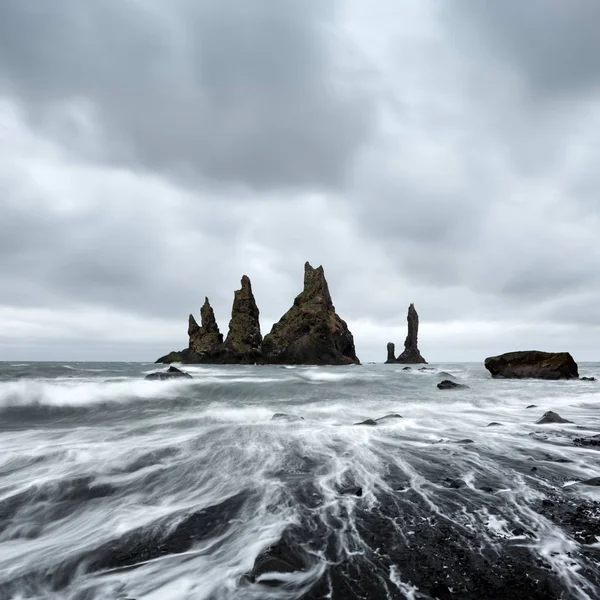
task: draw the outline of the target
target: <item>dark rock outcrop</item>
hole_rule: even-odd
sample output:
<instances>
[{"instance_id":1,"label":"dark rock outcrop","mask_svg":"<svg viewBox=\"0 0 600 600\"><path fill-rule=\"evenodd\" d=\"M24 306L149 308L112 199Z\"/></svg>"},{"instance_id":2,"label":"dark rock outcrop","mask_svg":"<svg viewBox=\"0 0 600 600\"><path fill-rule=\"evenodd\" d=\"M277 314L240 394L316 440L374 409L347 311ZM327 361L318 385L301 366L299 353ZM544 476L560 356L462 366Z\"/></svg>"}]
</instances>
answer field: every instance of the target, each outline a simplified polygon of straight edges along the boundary
<instances>
[{"instance_id":1,"label":"dark rock outcrop","mask_svg":"<svg viewBox=\"0 0 600 600\"><path fill-rule=\"evenodd\" d=\"M390 341L387 345L387 358L385 362L385 364L391 364L396 363L395 350L395 344L391 342Z\"/></svg>"},{"instance_id":2,"label":"dark rock outcrop","mask_svg":"<svg viewBox=\"0 0 600 600\"><path fill-rule=\"evenodd\" d=\"M292 307L273 327L270 333L262 339L259 320L259 310L252 292L250 279L244 274L241 281L241 288L235 292L228 335L224 342L207 297L201 311L201 325L197 323L193 315L189 316L188 334L189 338L188 348L179 352L172 352L160 358L155 362L168 364L173 362L215 364L290 364L335 365L361 364L356 355L353 337L346 324L337 314L333 305L322 266L314 269L306 262L303 292L297 296Z\"/></svg>"},{"instance_id":3,"label":"dark rock outcrop","mask_svg":"<svg viewBox=\"0 0 600 600\"><path fill-rule=\"evenodd\" d=\"M330 294L322 265L315 269L307 262L305 266L304 291L296 297L293 305L273 327L270 333L264 337L262 348L262 362L270 364L301 364L336 365L359 364L359 360L356 355L353 337L346 324L336 313Z\"/></svg>"},{"instance_id":4,"label":"dark rock outcrop","mask_svg":"<svg viewBox=\"0 0 600 600\"><path fill-rule=\"evenodd\" d=\"M539 424L560 423L571 423L573 422L563 418L553 411L549 411L544 414L542 418L535 423Z\"/></svg>"},{"instance_id":5,"label":"dark rock outcrop","mask_svg":"<svg viewBox=\"0 0 600 600\"><path fill-rule=\"evenodd\" d=\"M405 349L395 362L406 364L427 364L427 362L421 355L418 349L418 336L419 318L413 303L411 303L409 307L407 317L408 327L408 331L405 343Z\"/></svg>"},{"instance_id":6,"label":"dark rock outcrop","mask_svg":"<svg viewBox=\"0 0 600 600\"><path fill-rule=\"evenodd\" d=\"M271 420L276 420L281 421L292 422L305 421L304 417L295 415L291 415L286 413L275 413L271 418Z\"/></svg>"},{"instance_id":7,"label":"dark rock outcrop","mask_svg":"<svg viewBox=\"0 0 600 600\"><path fill-rule=\"evenodd\" d=\"M371 419L367 419L363 421L358 423L354 423L354 425L359 425L376 426L377 424L377 422L375 420Z\"/></svg>"},{"instance_id":8,"label":"dark rock outcrop","mask_svg":"<svg viewBox=\"0 0 600 600\"><path fill-rule=\"evenodd\" d=\"M200 357L200 362L204 362L205 359L210 359L219 356L223 351L223 335L221 334L212 308L207 297L201 309L201 326L199 326L191 313L189 319L188 333L189 337L189 350Z\"/></svg>"},{"instance_id":9,"label":"dark rock outcrop","mask_svg":"<svg viewBox=\"0 0 600 600\"><path fill-rule=\"evenodd\" d=\"M578 378L578 366L572 357L568 352L554 353L535 351L521 351L507 353L493 357L485 358L485 366L494 378L536 378L552 380Z\"/></svg>"},{"instance_id":10,"label":"dark rock outcrop","mask_svg":"<svg viewBox=\"0 0 600 600\"><path fill-rule=\"evenodd\" d=\"M581 377L580 380L585 381L596 381L596 378L594 377Z\"/></svg>"},{"instance_id":11,"label":"dark rock outcrop","mask_svg":"<svg viewBox=\"0 0 600 600\"><path fill-rule=\"evenodd\" d=\"M462 388L467 388L468 386L461 384L448 380L444 380L436 385L441 390L453 389Z\"/></svg>"},{"instance_id":12,"label":"dark rock outcrop","mask_svg":"<svg viewBox=\"0 0 600 600\"><path fill-rule=\"evenodd\" d=\"M180 370L175 367L171 366L167 371L156 372L148 374L144 379L149 380L166 380L183 378L188 379L192 379L192 376L188 373L184 372Z\"/></svg>"},{"instance_id":13,"label":"dark rock outcrop","mask_svg":"<svg viewBox=\"0 0 600 600\"><path fill-rule=\"evenodd\" d=\"M259 311L252 291L250 279L244 274L241 280L241 288L235 292L228 335L224 343L224 349L228 356L228 362L235 362L254 363L260 358L262 339L259 320Z\"/></svg>"}]
</instances>

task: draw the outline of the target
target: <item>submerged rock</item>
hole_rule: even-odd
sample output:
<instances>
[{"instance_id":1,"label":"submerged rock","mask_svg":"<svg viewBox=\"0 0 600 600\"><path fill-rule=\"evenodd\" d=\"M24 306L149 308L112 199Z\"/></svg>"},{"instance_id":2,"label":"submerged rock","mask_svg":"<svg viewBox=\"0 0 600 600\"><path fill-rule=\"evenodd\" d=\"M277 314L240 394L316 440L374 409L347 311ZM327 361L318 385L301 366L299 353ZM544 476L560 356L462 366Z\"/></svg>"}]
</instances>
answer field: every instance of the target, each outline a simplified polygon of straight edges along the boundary
<instances>
[{"instance_id":1,"label":"submerged rock","mask_svg":"<svg viewBox=\"0 0 600 600\"><path fill-rule=\"evenodd\" d=\"M573 445L581 447L600 447L600 435L593 435L595 436L577 438L573 440Z\"/></svg>"},{"instance_id":2,"label":"submerged rock","mask_svg":"<svg viewBox=\"0 0 600 600\"><path fill-rule=\"evenodd\" d=\"M387 421L394 420L402 419L404 418L400 415L396 413L392 413L379 418L375 419L376 423L379 423L383 421Z\"/></svg>"},{"instance_id":3,"label":"submerged rock","mask_svg":"<svg viewBox=\"0 0 600 600\"><path fill-rule=\"evenodd\" d=\"M583 485L594 486L600 486L600 477L595 477L579 482Z\"/></svg>"},{"instance_id":4,"label":"submerged rock","mask_svg":"<svg viewBox=\"0 0 600 600\"><path fill-rule=\"evenodd\" d=\"M549 411L544 414L540 420L536 421L536 424L565 423L573 423L573 422L563 418L553 411Z\"/></svg>"},{"instance_id":5,"label":"submerged rock","mask_svg":"<svg viewBox=\"0 0 600 600\"><path fill-rule=\"evenodd\" d=\"M580 380L585 381L596 381L596 378L594 377L581 377Z\"/></svg>"},{"instance_id":6,"label":"submerged rock","mask_svg":"<svg viewBox=\"0 0 600 600\"><path fill-rule=\"evenodd\" d=\"M438 389L442 390L451 389L464 388L468 388L468 386L461 384L448 380L444 380L437 384Z\"/></svg>"},{"instance_id":7,"label":"submerged rock","mask_svg":"<svg viewBox=\"0 0 600 600\"><path fill-rule=\"evenodd\" d=\"M292 415L284 413L275 413L271 418L271 420L278 420L290 422L304 421L304 417L295 415Z\"/></svg>"},{"instance_id":8,"label":"submerged rock","mask_svg":"<svg viewBox=\"0 0 600 600\"><path fill-rule=\"evenodd\" d=\"M378 423L374 420L372 419L367 419L362 422L356 423L353 424L355 425L359 425L376 426L377 424Z\"/></svg>"},{"instance_id":9,"label":"submerged rock","mask_svg":"<svg viewBox=\"0 0 600 600\"><path fill-rule=\"evenodd\" d=\"M537 351L522 351L507 353L493 357L485 358L485 366L494 378L536 378L553 380L578 378L578 367L571 355L567 352L553 353Z\"/></svg>"},{"instance_id":10,"label":"submerged rock","mask_svg":"<svg viewBox=\"0 0 600 600\"><path fill-rule=\"evenodd\" d=\"M418 348L418 336L419 318L413 303L411 303L409 307L407 317L408 327L408 331L405 343L405 349L397 359L398 363L418 364L427 362L421 355Z\"/></svg>"},{"instance_id":11,"label":"submerged rock","mask_svg":"<svg viewBox=\"0 0 600 600\"><path fill-rule=\"evenodd\" d=\"M531 404L532 405L528 405L526 408L526 409L537 408L537 405Z\"/></svg>"},{"instance_id":12,"label":"submerged rock","mask_svg":"<svg viewBox=\"0 0 600 600\"><path fill-rule=\"evenodd\" d=\"M474 440L473 440L469 438L464 438L466 439L457 440L453 443L462 444L471 444L475 443Z\"/></svg>"},{"instance_id":13,"label":"submerged rock","mask_svg":"<svg viewBox=\"0 0 600 600\"><path fill-rule=\"evenodd\" d=\"M403 368L402 371L411 371L412 369L411 367L407 366Z\"/></svg>"},{"instance_id":14,"label":"submerged rock","mask_svg":"<svg viewBox=\"0 0 600 600\"><path fill-rule=\"evenodd\" d=\"M356 355L353 337L346 323L336 314L322 266L315 269L307 261L305 265L304 286L303 292L296 297L293 305L273 327L270 333L264 337L262 348L262 361L271 364L298 364L337 365L360 364Z\"/></svg>"},{"instance_id":15,"label":"submerged rock","mask_svg":"<svg viewBox=\"0 0 600 600\"><path fill-rule=\"evenodd\" d=\"M485 427L493 427L504 426L501 423L497 422L491 422Z\"/></svg>"},{"instance_id":16,"label":"submerged rock","mask_svg":"<svg viewBox=\"0 0 600 600\"><path fill-rule=\"evenodd\" d=\"M149 380L166 380L180 378L185 378L192 379L193 377L188 373L184 372L180 370L175 367L171 366L167 371L163 371L151 373L147 375L144 379Z\"/></svg>"},{"instance_id":17,"label":"submerged rock","mask_svg":"<svg viewBox=\"0 0 600 600\"><path fill-rule=\"evenodd\" d=\"M396 363L395 352L395 344L391 342L390 341L387 345L387 358L385 362L385 364L389 364Z\"/></svg>"}]
</instances>

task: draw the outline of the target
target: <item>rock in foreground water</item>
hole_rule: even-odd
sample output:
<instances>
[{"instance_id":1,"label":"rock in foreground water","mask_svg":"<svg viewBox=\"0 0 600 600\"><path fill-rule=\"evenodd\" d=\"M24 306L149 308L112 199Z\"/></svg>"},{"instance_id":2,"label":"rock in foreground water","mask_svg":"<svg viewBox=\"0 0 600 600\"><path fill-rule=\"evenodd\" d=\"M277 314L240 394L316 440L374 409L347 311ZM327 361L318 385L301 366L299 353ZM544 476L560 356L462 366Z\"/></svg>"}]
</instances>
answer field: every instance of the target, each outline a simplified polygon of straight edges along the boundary
<instances>
[{"instance_id":1,"label":"rock in foreground water","mask_svg":"<svg viewBox=\"0 0 600 600\"><path fill-rule=\"evenodd\" d=\"M166 380L182 378L187 379L192 379L193 377L188 373L184 372L180 370L175 367L171 366L167 371L156 372L148 374L145 378L147 380Z\"/></svg>"}]
</instances>

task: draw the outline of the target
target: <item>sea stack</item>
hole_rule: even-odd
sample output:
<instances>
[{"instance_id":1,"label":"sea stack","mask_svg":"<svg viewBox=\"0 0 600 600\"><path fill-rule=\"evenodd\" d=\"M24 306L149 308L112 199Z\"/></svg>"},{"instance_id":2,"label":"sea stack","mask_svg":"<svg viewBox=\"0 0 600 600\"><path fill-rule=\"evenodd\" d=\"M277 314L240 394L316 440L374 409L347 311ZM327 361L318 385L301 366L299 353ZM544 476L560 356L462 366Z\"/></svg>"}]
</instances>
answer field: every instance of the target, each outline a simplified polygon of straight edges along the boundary
<instances>
[{"instance_id":1,"label":"sea stack","mask_svg":"<svg viewBox=\"0 0 600 600\"><path fill-rule=\"evenodd\" d=\"M578 379L578 365L568 351L555 353L536 351L519 351L486 358L484 364L494 378L535 378L552 380L565 379Z\"/></svg>"},{"instance_id":2,"label":"sea stack","mask_svg":"<svg viewBox=\"0 0 600 600\"><path fill-rule=\"evenodd\" d=\"M224 348L227 355L227 362L254 363L259 359L261 352L262 337L259 320L259 311L253 294L250 279L244 274L241 280L241 289L234 292L234 298L228 335L224 343Z\"/></svg>"},{"instance_id":3,"label":"sea stack","mask_svg":"<svg viewBox=\"0 0 600 600\"><path fill-rule=\"evenodd\" d=\"M405 342L405 349L396 360L397 363L408 364L427 364L427 362L421 355L418 348L418 334L419 320L418 315L413 303L411 303L409 307L407 316L408 328L408 333Z\"/></svg>"},{"instance_id":4,"label":"sea stack","mask_svg":"<svg viewBox=\"0 0 600 600\"><path fill-rule=\"evenodd\" d=\"M273 327L270 333L264 337L262 348L262 362L272 364L295 364L336 365L359 364L359 360L356 355L353 337L346 324L335 311L322 265L315 269L307 262L305 266L303 291L296 297L292 306Z\"/></svg>"},{"instance_id":5,"label":"sea stack","mask_svg":"<svg viewBox=\"0 0 600 600\"><path fill-rule=\"evenodd\" d=\"M390 341L387 345L387 358L385 364L389 364L396 363L395 350L395 344L391 342Z\"/></svg>"},{"instance_id":6,"label":"sea stack","mask_svg":"<svg viewBox=\"0 0 600 600\"><path fill-rule=\"evenodd\" d=\"M189 337L189 349L191 353L198 355L201 360L214 358L222 352L223 348L223 335L220 333L213 310L207 297L200 311L201 315L201 324L200 328L191 313L189 319L188 333Z\"/></svg>"}]
</instances>

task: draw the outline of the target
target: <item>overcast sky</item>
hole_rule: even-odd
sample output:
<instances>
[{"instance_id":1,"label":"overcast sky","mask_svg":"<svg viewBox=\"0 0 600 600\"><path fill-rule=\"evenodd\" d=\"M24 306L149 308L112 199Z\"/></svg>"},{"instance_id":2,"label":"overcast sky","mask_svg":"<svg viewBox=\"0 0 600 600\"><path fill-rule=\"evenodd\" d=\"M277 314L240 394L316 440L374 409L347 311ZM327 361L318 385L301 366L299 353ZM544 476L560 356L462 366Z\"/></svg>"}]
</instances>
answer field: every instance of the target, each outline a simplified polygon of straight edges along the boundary
<instances>
[{"instance_id":1,"label":"overcast sky","mask_svg":"<svg viewBox=\"0 0 600 600\"><path fill-rule=\"evenodd\" d=\"M516 349L569 350L578 361L600 360L600 4L597 0L337 0L169 0L3 0L0 4L0 360L149 360L187 345L187 317L208 295L225 334L234 293L243 272L251 278L265 335L301 291L304 261L324 266L336 308L350 326L361 361L385 361L387 342L404 343L407 305L414 301L421 318L420 347L428 361L482 360L488 355Z\"/></svg>"}]
</instances>

